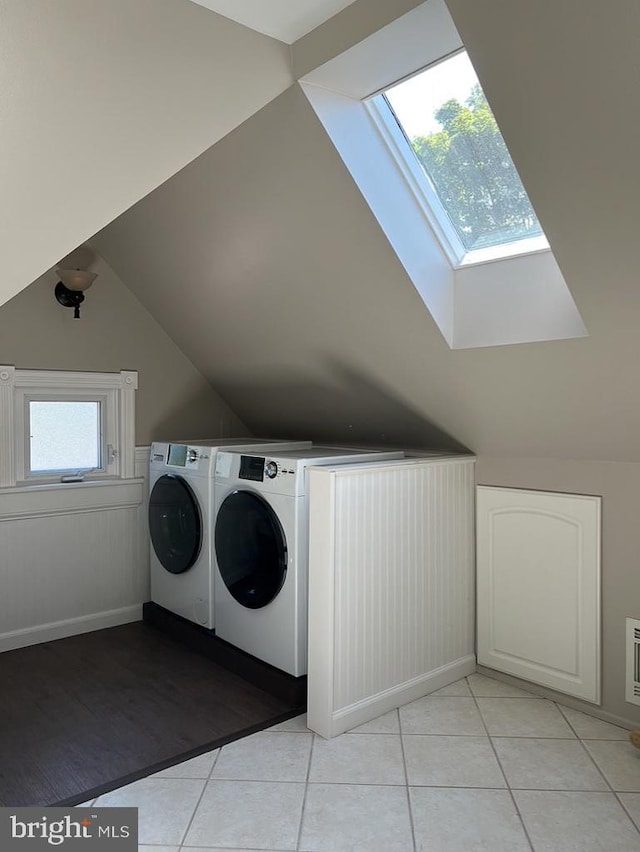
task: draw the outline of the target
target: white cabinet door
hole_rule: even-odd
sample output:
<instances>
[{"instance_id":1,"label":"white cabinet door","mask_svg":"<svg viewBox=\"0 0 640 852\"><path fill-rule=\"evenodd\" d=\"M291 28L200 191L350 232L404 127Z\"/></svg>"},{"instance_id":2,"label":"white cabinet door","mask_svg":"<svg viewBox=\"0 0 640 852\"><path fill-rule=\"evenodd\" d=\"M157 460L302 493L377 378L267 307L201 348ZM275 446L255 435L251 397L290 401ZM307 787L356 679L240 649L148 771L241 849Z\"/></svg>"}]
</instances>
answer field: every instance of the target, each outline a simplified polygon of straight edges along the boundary
<instances>
[{"instance_id":1,"label":"white cabinet door","mask_svg":"<svg viewBox=\"0 0 640 852\"><path fill-rule=\"evenodd\" d=\"M600 701L600 497L479 486L477 490L477 543L478 663L595 703Z\"/></svg>"}]
</instances>

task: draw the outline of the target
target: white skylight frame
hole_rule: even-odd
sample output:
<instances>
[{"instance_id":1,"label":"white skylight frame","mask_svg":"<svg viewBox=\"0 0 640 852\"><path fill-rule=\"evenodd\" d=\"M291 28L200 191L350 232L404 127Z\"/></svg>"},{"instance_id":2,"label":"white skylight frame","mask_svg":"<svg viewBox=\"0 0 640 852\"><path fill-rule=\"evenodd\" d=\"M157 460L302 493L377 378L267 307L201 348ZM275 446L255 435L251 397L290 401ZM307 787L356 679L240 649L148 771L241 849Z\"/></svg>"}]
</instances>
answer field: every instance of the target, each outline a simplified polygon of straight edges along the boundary
<instances>
[{"instance_id":1,"label":"white skylight frame","mask_svg":"<svg viewBox=\"0 0 640 852\"><path fill-rule=\"evenodd\" d=\"M434 186L420 163L402 126L384 93L405 80L401 79L385 87L385 91L379 91L363 99L364 105L385 144L416 199L454 270L473 265L497 261L551 250L545 234L478 249L466 250ZM413 77L446 60L466 51L462 48L441 57L409 75Z\"/></svg>"},{"instance_id":2,"label":"white skylight frame","mask_svg":"<svg viewBox=\"0 0 640 852\"><path fill-rule=\"evenodd\" d=\"M472 263L453 264L439 239L403 168L384 139L366 104L366 100L451 55L464 47L444 0L428 0L300 79L299 84L419 296L450 349L465 349L585 337L588 333L551 248L494 259L487 257L484 250Z\"/></svg>"},{"instance_id":3,"label":"white skylight frame","mask_svg":"<svg viewBox=\"0 0 640 852\"><path fill-rule=\"evenodd\" d=\"M410 188L453 267L459 266L464 258L466 251L453 226L433 186L424 173L392 111L384 95L380 93L363 101L377 129Z\"/></svg>"}]
</instances>

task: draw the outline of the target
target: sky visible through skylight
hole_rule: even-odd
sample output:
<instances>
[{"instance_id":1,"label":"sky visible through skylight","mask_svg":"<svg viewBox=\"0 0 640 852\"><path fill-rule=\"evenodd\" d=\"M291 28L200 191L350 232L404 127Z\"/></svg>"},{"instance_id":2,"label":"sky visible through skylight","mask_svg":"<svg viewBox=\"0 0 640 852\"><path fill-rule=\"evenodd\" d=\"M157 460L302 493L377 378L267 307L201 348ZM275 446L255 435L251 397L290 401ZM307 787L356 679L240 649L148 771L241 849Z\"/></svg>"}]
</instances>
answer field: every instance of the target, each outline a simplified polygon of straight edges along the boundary
<instances>
[{"instance_id":1,"label":"sky visible through skylight","mask_svg":"<svg viewBox=\"0 0 640 852\"><path fill-rule=\"evenodd\" d=\"M465 51L455 56L430 68L428 76L421 73L389 89L385 93L409 138L425 135L441 130L441 126L434 117L436 110L452 97L464 103L474 85L478 84L477 76Z\"/></svg>"}]
</instances>

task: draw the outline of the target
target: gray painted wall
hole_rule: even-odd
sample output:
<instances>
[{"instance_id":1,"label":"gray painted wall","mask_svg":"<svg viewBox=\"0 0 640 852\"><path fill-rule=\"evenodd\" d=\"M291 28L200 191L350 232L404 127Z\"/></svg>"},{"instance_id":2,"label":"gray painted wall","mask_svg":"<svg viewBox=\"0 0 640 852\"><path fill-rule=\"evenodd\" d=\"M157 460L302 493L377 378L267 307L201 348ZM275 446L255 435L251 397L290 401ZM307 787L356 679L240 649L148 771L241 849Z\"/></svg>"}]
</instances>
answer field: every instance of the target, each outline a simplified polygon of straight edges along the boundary
<instances>
[{"instance_id":1,"label":"gray painted wall","mask_svg":"<svg viewBox=\"0 0 640 852\"><path fill-rule=\"evenodd\" d=\"M450 5L589 332L586 339L450 352L299 89L290 89L98 235L95 242L135 293L254 432L285 432L318 438L471 448L479 454L479 481L488 484L601 494L603 498L604 711L640 721L639 711L623 701L623 616L640 616L637 562L640 408L637 391L640 356L640 300L636 264L637 151L640 147L640 116L634 111L639 20L636 1L596 4L543 2L450 0Z\"/></svg>"},{"instance_id":2,"label":"gray painted wall","mask_svg":"<svg viewBox=\"0 0 640 852\"><path fill-rule=\"evenodd\" d=\"M53 293L57 277L53 271L47 273L0 308L0 362L25 369L50 369L100 371L139 370L139 388L136 395L136 441L140 446L159 439L247 434L247 429L165 332L104 262L99 258L92 268L98 273L98 278L86 295L79 320L73 320L73 311L58 305Z\"/></svg>"},{"instance_id":3,"label":"gray painted wall","mask_svg":"<svg viewBox=\"0 0 640 852\"><path fill-rule=\"evenodd\" d=\"M3 0L0 4L0 113L3 122L0 137L0 250L4 270L0 281L1 305L77 246L289 86L292 81L289 47L185 0Z\"/></svg>"},{"instance_id":4,"label":"gray painted wall","mask_svg":"<svg viewBox=\"0 0 640 852\"><path fill-rule=\"evenodd\" d=\"M299 88L294 86L99 234L94 243L170 335L254 431L277 431L285 424L320 439L348 433L359 419L366 421L357 438L423 439L421 443L446 443L446 437L484 454L620 460L639 460L640 405L635 402L636 368L640 354L637 320L640 314L640 291L630 270L614 265L607 234L616 234L614 223L602 228L596 252L590 243L564 258L563 271L586 320L590 338L463 351L449 350ZM594 257L606 253L611 267L604 297L601 262Z\"/></svg>"},{"instance_id":5,"label":"gray painted wall","mask_svg":"<svg viewBox=\"0 0 640 852\"><path fill-rule=\"evenodd\" d=\"M449 351L297 85L125 214L92 241L183 350L254 431L275 430L325 440L347 440L460 448L464 442L455 433L463 423L454 421L449 429L432 419L431 411L446 411L455 394L445 377L428 368Z\"/></svg>"}]
</instances>

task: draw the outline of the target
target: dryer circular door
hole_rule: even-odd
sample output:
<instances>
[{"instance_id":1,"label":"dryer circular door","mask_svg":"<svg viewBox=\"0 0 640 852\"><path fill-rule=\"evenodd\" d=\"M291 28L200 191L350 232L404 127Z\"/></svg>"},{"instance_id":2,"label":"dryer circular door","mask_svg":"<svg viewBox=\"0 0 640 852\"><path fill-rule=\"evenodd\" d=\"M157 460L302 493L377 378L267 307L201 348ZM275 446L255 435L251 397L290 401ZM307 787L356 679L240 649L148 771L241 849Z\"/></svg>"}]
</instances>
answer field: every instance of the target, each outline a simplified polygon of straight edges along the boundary
<instances>
[{"instance_id":1,"label":"dryer circular door","mask_svg":"<svg viewBox=\"0 0 640 852\"><path fill-rule=\"evenodd\" d=\"M284 583L287 569L287 548L285 536L278 517L269 504L254 493L236 490L223 501L217 514L215 529L215 549L220 576L233 598L244 607L251 609L259 609L270 603L279 593Z\"/></svg>"},{"instance_id":2,"label":"dryer circular door","mask_svg":"<svg viewBox=\"0 0 640 852\"><path fill-rule=\"evenodd\" d=\"M180 574L189 570L197 560L202 542L202 519L197 499L187 482L180 477L171 474L167 474L158 478L152 489L149 500L149 524L152 546L162 566L171 574Z\"/></svg>"}]
</instances>

